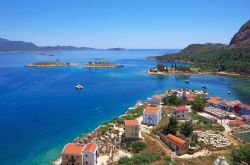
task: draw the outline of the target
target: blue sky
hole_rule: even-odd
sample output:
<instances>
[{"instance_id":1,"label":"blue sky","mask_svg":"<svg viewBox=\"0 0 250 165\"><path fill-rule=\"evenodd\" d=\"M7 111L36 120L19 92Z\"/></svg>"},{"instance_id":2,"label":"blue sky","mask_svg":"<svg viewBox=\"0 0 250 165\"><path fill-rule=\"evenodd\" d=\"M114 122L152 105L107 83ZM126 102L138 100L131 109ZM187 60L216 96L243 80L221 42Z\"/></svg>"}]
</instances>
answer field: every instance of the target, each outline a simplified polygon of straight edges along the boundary
<instances>
[{"instance_id":1,"label":"blue sky","mask_svg":"<svg viewBox=\"0 0 250 165\"><path fill-rule=\"evenodd\" d=\"M250 18L250 0L143 0L1 0L0 7L0 37L12 40L22 40L29 41L41 46L50 45L64 45L87 46L98 48L122 47L129 48L182 48L192 43L218 42L228 44L233 34L238 31L239 27Z\"/></svg>"}]
</instances>

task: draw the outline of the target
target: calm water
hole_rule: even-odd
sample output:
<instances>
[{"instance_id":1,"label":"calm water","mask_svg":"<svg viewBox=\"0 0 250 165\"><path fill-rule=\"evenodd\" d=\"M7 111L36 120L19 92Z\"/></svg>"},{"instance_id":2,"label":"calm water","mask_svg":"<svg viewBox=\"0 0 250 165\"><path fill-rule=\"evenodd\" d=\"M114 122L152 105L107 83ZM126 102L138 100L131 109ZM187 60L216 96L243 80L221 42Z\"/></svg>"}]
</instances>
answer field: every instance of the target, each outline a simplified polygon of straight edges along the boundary
<instances>
[{"instance_id":1,"label":"calm water","mask_svg":"<svg viewBox=\"0 0 250 165\"><path fill-rule=\"evenodd\" d=\"M126 111L128 107L132 105L139 99L143 100L154 94L162 92L168 88L200 88L201 84L205 83L211 95L218 95L224 98L231 99L237 98L246 103L250 103L250 80L243 78L228 76L209 75L195 76L151 76L144 73L147 69L156 65L156 62L148 60L145 57L153 55L159 55L168 52L173 52L177 50L139 50L117 51L94 50L90 51L76 51L58 52L53 56L36 55L29 53L0 53L0 131L0 160L1 164L6 164L10 165L17 164L48 164L60 154L62 147L76 137L93 129L103 122L111 119L121 114ZM122 64L126 66L125 68L113 69L86 69L79 66L58 68L28 68L24 67L25 64L39 61L52 61L58 59L64 62L82 62L93 61L96 58L103 58L118 64ZM78 82L82 83L85 88L81 91L77 91L73 88ZM184 83L184 79L190 79L192 83L188 84ZM232 91L231 95L226 94L228 90ZM171 66L172 63L165 63Z\"/></svg>"}]
</instances>

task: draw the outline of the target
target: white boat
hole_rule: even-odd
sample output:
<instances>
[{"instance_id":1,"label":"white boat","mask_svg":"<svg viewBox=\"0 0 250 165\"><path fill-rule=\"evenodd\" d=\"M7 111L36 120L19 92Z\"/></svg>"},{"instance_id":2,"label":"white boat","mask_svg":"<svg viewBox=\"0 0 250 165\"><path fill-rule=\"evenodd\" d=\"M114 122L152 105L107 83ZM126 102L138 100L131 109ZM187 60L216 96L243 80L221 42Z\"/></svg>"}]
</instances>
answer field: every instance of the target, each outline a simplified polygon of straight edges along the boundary
<instances>
[{"instance_id":1,"label":"white boat","mask_svg":"<svg viewBox=\"0 0 250 165\"><path fill-rule=\"evenodd\" d=\"M229 91L226 92L229 94L231 94L231 92Z\"/></svg>"},{"instance_id":2,"label":"white boat","mask_svg":"<svg viewBox=\"0 0 250 165\"><path fill-rule=\"evenodd\" d=\"M83 86L79 84L74 87L79 90L83 89Z\"/></svg>"},{"instance_id":3,"label":"white boat","mask_svg":"<svg viewBox=\"0 0 250 165\"><path fill-rule=\"evenodd\" d=\"M187 84L190 83L190 80L184 80Z\"/></svg>"}]
</instances>

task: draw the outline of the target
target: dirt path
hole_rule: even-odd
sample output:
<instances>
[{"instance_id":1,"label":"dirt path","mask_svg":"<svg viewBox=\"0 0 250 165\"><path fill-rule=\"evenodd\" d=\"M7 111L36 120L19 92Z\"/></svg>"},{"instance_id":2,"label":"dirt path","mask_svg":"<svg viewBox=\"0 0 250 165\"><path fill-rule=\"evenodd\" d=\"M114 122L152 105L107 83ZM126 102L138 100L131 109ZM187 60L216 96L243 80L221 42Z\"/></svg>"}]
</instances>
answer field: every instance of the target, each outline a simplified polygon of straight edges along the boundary
<instances>
[{"instance_id":1,"label":"dirt path","mask_svg":"<svg viewBox=\"0 0 250 165\"><path fill-rule=\"evenodd\" d=\"M228 139L229 139L231 143L235 146L237 146L241 144L241 142L233 137L229 134L227 133L229 132L224 131L223 133L223 137L224 136Z\"/></svg>"},{"instance_id":2,"label":"dirt path","mask_svg":"<svg viewBox=\"0 0 250 165\"><path fill-rule=\"evenodd\" d=\"M146 140L152 141L156 142L156 143L160 150L164 152L165 155L170 155L172 154L171 150L167 148L165 144L158 138L153 135L152 135L142 132L142 137Z\"/></svg>"}]
</instances>

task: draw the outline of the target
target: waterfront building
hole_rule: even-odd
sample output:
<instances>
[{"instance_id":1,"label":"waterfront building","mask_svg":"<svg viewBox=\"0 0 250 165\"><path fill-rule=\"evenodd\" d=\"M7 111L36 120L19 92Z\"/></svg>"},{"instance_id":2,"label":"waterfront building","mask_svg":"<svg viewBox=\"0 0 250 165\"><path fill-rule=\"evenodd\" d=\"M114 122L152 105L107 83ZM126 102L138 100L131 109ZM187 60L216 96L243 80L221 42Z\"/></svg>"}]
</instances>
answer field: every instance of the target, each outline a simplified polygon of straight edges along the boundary
<instances>
[{"instance_id":1,"label":"waterfront building","mask_svg":"<svg viewBox=\"0 0 250 165\"><path fill-rule=\"evenodd\" d=\"M125 120L125 130L124 135L126 139L138 139L139 137L139 124L138 120Z\"/></svg>"},{"instance_id":2,"label":"waterfront building","mask_svg":"<svg viewBox=\"0 0 250 165\"><path fill-rule=\"evenodd\" d=\"M155 95L147 99L147 103L150 104L157 104L155 105L163 104L163 100L166 96L166 94L161 94L159 95Z\"/></svg>"},{"instance_id":3,"label":"waterfront building","mask_svg":"<svg viewBox=\"0 0 250 165\"><path fill-rule=\"evenodd\" d=\"M226 100L224 100L220 102L219 105L221 109L232 112L234 111L234 107L239 105L242 103L238 100L234 100L230 101Z\"/></svg>"},{"instance_id":4,"label":"waterfront building","mask_svg":"<svg viewBox=\"0 0 250 165\"><path fill-rule=\"evenodd\" d=\"M158 124L162 117L162 110L161 106L157 107L153 107L149 106L150 107L145 108L143 112L143 119L142 123L149 125L153 125L154 126Z\"/></svg>"},{"instance_id":5,"label":"waterfront building","mask_svg":"<svg viewBox=\"0 0 250 165\"><path fill-rule=\"evenodd\" d=\"M210 106L217 108L220 108L220 104L221 102L220 97L211 97L211 98L207 100L207 105Z\"/></svg>"},{"instance_id":6,"label":"waterfront building","mask_svg":"<svg viewBox=\"0 0 250 165\"><path fill-rule=\"evenodd\" d=\"M246 115L250 114L250 105L245 104L241 104L240 107L240 115Z\"/></svg>"},{"instance_id":7,"label":"waterfront building","mask_svg":"<svg viewBox=\"0 0 250 165\"><path fill-rule=\"evenodd\" d=\"M173 114L176 118L178 120L191 120L191 118L188 114L188 110L185 105L180 105L182 106L175 106L174 109Z\"/></svg>"},{"instance_id":8,"label":"waterfront building","mask_svg":"<svg viewBox=\"0 0 250 165\"><path fill-rule=\"evenodd\" d=\"M70 144L65 145L61 154L62 156L62 165L96 165L97 163L97 150L98 148L96 144L94 144L90 143L86 145L82 144L72 143L68 143Z\"/></svg>"},{"instance_id":9,"label":"waterfront building","mask_svg":"<svg viewBox=\"0 0 250 165\"><path fill-rule=\"evenodd\" d=\"M178 137L171 134L167 134L163 139L162 137L163 142L167 145L178 155L182 155L188 152L189 148L188 145L188 141L186 141Z\"/></svg>"},{"instance_id":10,"label":"waterfront building","mask_svg":"<svg viewBox=\"0 0 250 165\"><path fill-rule=\"evenodd\" d=\"M97 145L93 143L88 143L90 144L87 144L85 149L84 150L85 159L83 160L86 161L82 163L85 165L95 165L97 164L98 150L97 152L98 148L98 146Z\"/></svg>"}]
</instances>

